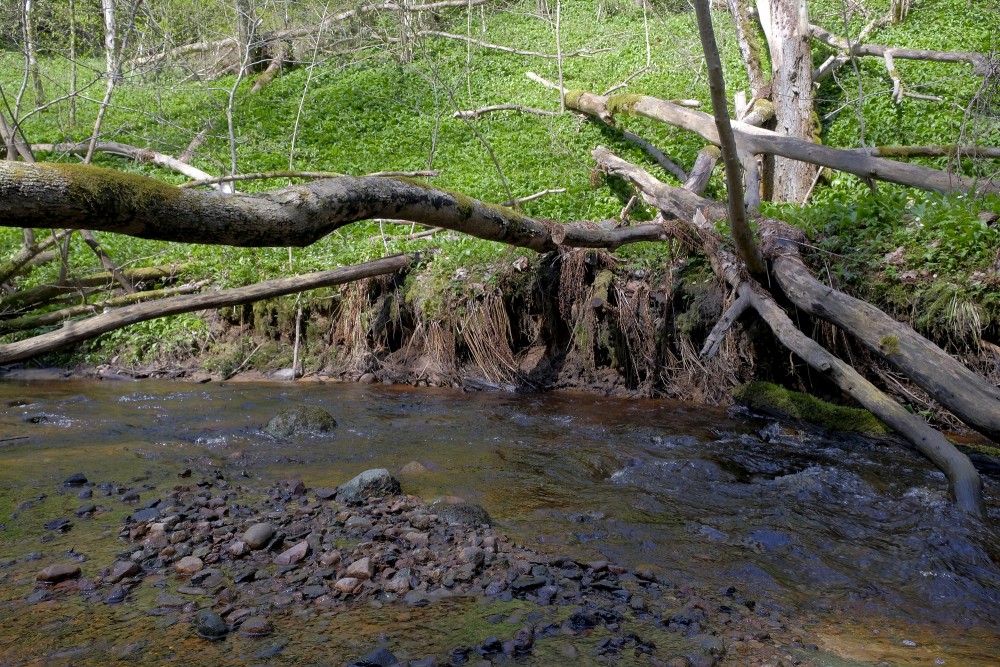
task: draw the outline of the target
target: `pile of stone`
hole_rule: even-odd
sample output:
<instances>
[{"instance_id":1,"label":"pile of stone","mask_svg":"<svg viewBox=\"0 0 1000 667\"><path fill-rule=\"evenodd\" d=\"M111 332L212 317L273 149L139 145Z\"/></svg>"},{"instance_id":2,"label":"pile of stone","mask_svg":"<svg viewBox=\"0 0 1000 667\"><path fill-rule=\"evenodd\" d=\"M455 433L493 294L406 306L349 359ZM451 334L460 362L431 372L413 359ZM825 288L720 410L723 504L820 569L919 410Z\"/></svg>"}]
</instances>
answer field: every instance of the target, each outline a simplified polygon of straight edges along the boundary
<instances>
[{"instance_id":1,"label":"pile of stone","mask_svg":"<svg viewBox=\"0 0 1000 667\"><path fill-rule=\"evenodd\" d=\"M711 665L728 651L726 643L709 628L709 617L724 607L726 622L752 620L754 604L730 590L721 605L676 591L647 571L630 571L605 561L582 562L563 556L552 557L515 543L494 530L487 510L475 504L428 505L416 497L402 494L399 484L386 470L369 470L337 488L309 489L300 481L285 482L261 492L235 487L219 476L184 482L131 514L118 535L128 544L116 560L78 589L87 597L113 605L124 601L151 574L165 575L177 582L176 594L161 593L151 614L179 614L191 619L194 633L216 641L235 631L254 638L271 634L277 615L303 608L328 610L364 601L422 606L452 595L475 595L504 600L519 598L543 605L576 605L576 609L562 625L524 627L508 640L488 636L479 646L456 647L446 659L455 664L496 655L517 656L532 651L536 637L584 633L599 625L617 634L596 649L603 654L652 654L654 645L621 628L626 618L644 620L688 636L699 649L675 660L674 665ZM78 565L48 567L37 575L42 588L80 575ZM743 643L756 637L736 623L729 639ZM367 655L356 664L384 664ZM388 660L386 651L376 652L379 661ZM438 664L436 658L413 664Z\"/></svg>"}]
</instances>

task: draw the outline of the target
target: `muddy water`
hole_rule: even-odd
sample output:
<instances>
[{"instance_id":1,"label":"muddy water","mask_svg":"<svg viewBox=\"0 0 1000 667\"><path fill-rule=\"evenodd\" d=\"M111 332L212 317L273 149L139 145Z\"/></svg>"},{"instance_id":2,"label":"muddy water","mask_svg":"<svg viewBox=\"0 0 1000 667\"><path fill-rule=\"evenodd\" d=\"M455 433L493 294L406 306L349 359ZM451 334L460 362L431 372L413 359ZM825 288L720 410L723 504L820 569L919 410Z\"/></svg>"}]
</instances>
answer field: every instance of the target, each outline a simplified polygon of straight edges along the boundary
<instances>
[{"instance_id":1,"label":"muddy water","mask_svg":"<svg viewBox=\"0 0 1000 667\"><path fill-rule=\"evenodd\" d=\"M85 554L84 576L93 576L123 546L114 538L122 518L132 510L96 488L94 502L109 510L61 535L42 528L52 518L69 517L83 501L60 483L72 473L84 472L91 481L129 483L148 499L176 483L177 470L219 468L230 479L258 483L296 478L312 487L333 486L366 469L380 466L396 471L415 460L427 470L399 474L405 490L429 500L455 495L484 505L513 540L581 558L604 557L627 566L650 566L665 579L717 591L734 584L750 596L772 600L803 620L825 651L810 664L995 664L1000 657L1000 493L998 479L986 478L990 520L986 525L963 517L947 502L944 477L914 453L896 444L805 435L763 420L735 418L715 409L656 401L629 401L561 394L526 396L333 384L198 385L150 382L5 382L0 391L0 664L79 664L99 654L147 664L172 661L185 664L298 664L332 635L341 637L330 664L356 655L384 635L446 653L497 613L468 600L448 602L455 609L361 609L332 618L302 619L302 631L287 630L268 659L269 644L238 638L212 645L192 637L189 627L145 614L133 605L89 610L74 602L28 602L36 571L73 551ZM258 430L279 408L293 402L319 405L334 414L340 424L334 437L273 441Z\"/></svg>"}]
</instances>

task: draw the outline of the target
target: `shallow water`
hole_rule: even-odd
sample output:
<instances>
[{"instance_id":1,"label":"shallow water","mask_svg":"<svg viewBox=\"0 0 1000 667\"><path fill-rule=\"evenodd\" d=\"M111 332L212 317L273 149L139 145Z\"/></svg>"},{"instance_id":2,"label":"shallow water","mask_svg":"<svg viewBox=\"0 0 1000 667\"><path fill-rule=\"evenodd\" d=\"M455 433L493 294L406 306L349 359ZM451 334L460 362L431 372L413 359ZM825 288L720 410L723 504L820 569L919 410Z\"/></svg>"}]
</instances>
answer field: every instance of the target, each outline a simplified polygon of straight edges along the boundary
<instances>
[{"instance_id":1,"label":"shallow water","mask_svg":"<svg viewBox=\"0 0 1000 667\"><path fill-rule=\"evenodd\" d=\"M127 509L109 497L89 533L80 522L64 536L40 528L50 518L69 515L82 502L60 482L77 471L94 481L130 482L169 490L181 468L221 467L229 476L244 475L256 481L303 479L309 487L335 486L368 467L397 469L418 460L428 471L399 475L405 490L429 500L452 495L483 504L513 540L581 558L602 556L627 566L650 565L666 579L718 591L734 584L749 595L770 598L808 622L830 652L868 664L991 664L1000 657L1000 515L1000 482L986 478L990 520L986 525L963 516L947 501L944 477L910 449L895 444L801 434L768 421L732 417L722 410L668 402L608 399L572 394L461 394L456 391L338 384L205 384L66 381L0 384L0 565L0 664L19 664L48 655L39 664L74 664L73 636L84 624L120 652L154 634L163 638L141 654L168 662L200 647L190 634L124 607L98 619L80 608L22 602L31 592L31 574L72 547L88 555L91 562L106 564L121 545L112 537ZM280 407L297 401L326 407L340 422L334 437L273 441L259 429ZM387 609L321 620L340 628L350 620L359 646L403 622ZM205 664L246 664L262 648L233 642L224 649L211 648ZM290 645L276 657L293 665L297 649ZM405 622L421 628L423 612L410 611ZM441 641L459 642L461 628ZM39 552L40 561L24 561L28 552Z\"/></svg>"}]
</instances>

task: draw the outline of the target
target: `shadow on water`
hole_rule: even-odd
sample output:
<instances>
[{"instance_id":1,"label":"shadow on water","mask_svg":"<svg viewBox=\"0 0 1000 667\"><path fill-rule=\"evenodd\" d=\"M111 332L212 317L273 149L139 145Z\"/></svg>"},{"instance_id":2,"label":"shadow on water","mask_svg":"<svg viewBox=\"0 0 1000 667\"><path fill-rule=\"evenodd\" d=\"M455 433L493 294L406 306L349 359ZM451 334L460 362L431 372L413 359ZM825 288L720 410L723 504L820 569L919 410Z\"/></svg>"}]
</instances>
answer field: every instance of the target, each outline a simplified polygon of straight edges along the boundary
<instances>
[{"instance_id":1,"label":"shadow on water","mask_svg":"<svg viewBox=\"0 0 1000 667\"><path fill-rule=\"evenodd\" d=\"M628 566L651 566L667 579L718 590L734 584L751 595L769 597L810 621L841 653L863 660L911 660L918 664L968 664L1000 654L1000 534L1000 482L986 478L990 523L968 520L947 501L945 478L914 452L895 443L804 434L766 421L733 417L717 409L658 401L627 401L576 395L460 394L452 391L332 384L252 384L190 385L171 383L0 383L0 574L0 626L18 628L17 646L43 645L59 615L73 613L48 604L23 605L35 567L25 558L75 548L101 564L113 558L119 544L110 536L128 510L109 497L95 539L79 543L40 529L45 520L71 512L80 500L59 486L64 478L81 470L93 481L131 482L169 489L179 468L214 465L262 480L304 479L309 486L333 486L370 467L397 471L412 460L422 464L422 471L399 474L405 490L429 500L455 495L484 504L514 540L580 558L604 557ZM333 437L274 441L259 430L276 411L295 401L322 406L340 422ZM191 640L147 617L129 627L138 642L148 632L160 633L182 648ZM894 657L904 633L937 648L925 656ZM0 638L0 664L19 664L17 647ZM389 611L352 620L378 632L380 618Z\"/></svg>"}]
</instances>

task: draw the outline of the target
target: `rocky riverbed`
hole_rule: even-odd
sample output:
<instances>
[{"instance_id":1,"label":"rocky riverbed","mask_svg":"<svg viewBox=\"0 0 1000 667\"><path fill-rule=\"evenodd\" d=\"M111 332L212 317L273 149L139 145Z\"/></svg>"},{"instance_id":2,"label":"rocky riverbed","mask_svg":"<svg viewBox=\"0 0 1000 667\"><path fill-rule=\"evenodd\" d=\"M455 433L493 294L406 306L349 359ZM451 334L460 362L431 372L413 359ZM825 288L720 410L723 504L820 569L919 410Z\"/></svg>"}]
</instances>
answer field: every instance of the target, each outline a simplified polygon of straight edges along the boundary
<instances>
[{"instance_id":1,"label":"rocky riverbed","mask_svg":"<svg viewBox=\"0 0 1000 667\"><path fill-rule=\"evenodd\" d=\"M86 521L101 514L100 499L135 504L135 509L107 539L121 541L115 560L92 564L85 554L74 553L39 570L27 603L54 605L76 599L95 615L128 605L155 619L159 628L182 628L194 642L260 641L259 660L287 651L295 629L311 623L322 629L341 613L394 609L405 620L415 610L463 613L448 601L473 599L497 610L471 641L426 654L387 632L382 640L339 663L317 659L316 664L387 665L483 665L512 660L529 664L583 664L587 662L684 666L811 664L816 651L807 630L771 603L747 599L735 586L719 591L700 591L660 579L650 569L627 569L605 560L585 562L568 555L550 555L514 542L495 527L485 507L467 503L430 505L404 492L386 470L370 470L336 488L311 488L299 479L254 489L245 478L228 479L220 472L197 473L184 469L171 489L130 489L88 482L83 473L64 480L84 501L73 520ZM146 643L127 644L138 659Z\"/></svg>"}]
</instances>

